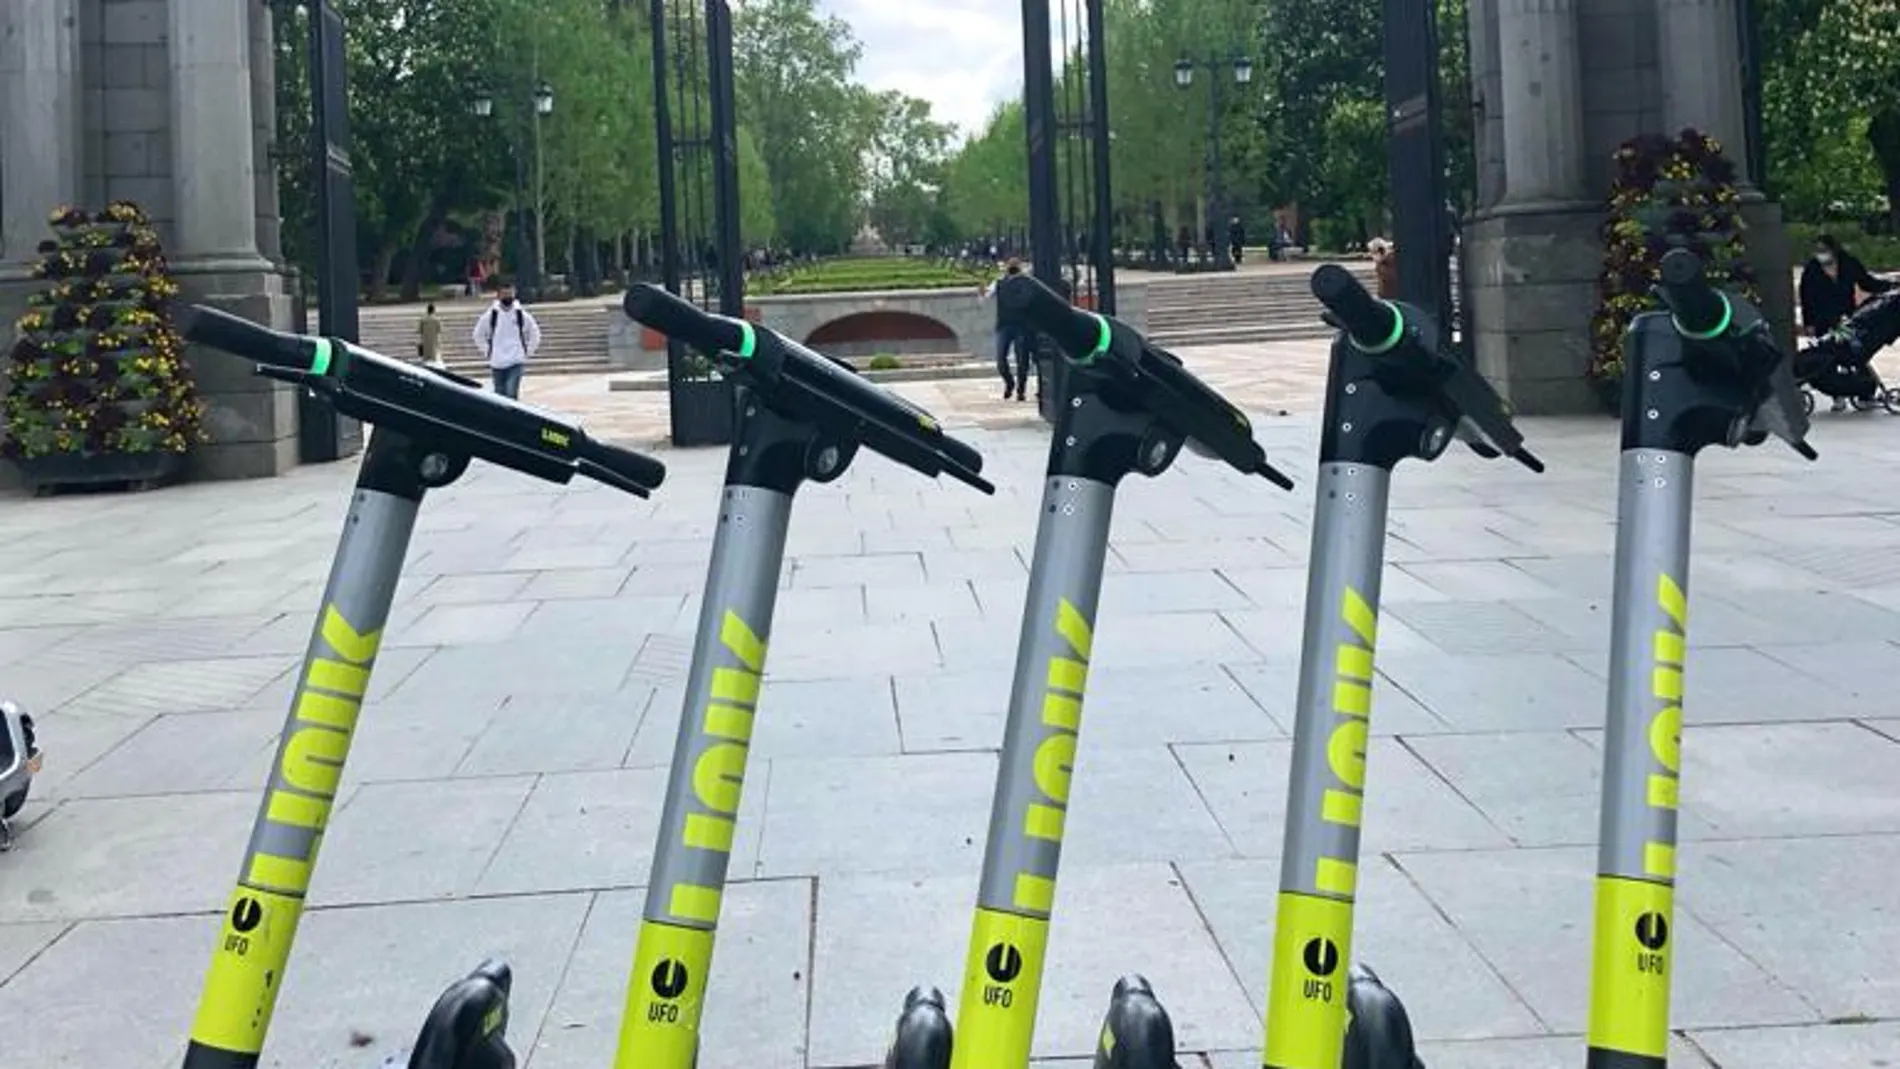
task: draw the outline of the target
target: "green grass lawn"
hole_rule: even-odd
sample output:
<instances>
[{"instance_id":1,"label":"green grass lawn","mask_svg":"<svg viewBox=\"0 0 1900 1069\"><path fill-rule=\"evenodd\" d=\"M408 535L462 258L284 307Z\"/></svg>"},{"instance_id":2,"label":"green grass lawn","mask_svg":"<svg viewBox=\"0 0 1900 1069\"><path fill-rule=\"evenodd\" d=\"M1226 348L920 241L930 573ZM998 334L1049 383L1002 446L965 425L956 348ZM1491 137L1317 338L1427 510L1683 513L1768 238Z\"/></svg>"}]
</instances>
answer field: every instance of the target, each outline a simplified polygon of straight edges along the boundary
<instances>
[{"instance_id":1,"label":"green grass lawn","mask_svg":"<svg viewBox=\"0 0 1900 1069\"><path fill-rule=\"evenodd\" d=\"M991 270L967 269L929 260L898 257L832 259L767 274L754 275L747 282L748 296L796 295L891 290L974 288L985 284L994 276Z\"/></svg>"}]
</instances>

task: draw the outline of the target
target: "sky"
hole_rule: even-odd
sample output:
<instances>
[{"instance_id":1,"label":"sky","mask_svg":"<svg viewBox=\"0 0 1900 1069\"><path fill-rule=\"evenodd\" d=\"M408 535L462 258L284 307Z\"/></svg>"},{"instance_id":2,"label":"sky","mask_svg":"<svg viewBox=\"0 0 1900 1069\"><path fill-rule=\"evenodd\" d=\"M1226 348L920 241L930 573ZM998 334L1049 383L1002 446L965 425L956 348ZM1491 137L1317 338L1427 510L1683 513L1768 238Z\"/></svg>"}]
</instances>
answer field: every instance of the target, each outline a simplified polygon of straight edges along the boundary
<instances>
[{"instance_id":1,"label":"sky","mask_svg":"<svg viewBox=\"0 0 1900 1069\"><path fill-rule=\"evenodd\" d=\"M820 0L820 10L849 22L864 48L856 79L875 90L896 90L930 101L937 119L957 124L966 135L979 132L996 105L1019 94L1022 80L1020 0Z\"/></svg>"}]
</instances>

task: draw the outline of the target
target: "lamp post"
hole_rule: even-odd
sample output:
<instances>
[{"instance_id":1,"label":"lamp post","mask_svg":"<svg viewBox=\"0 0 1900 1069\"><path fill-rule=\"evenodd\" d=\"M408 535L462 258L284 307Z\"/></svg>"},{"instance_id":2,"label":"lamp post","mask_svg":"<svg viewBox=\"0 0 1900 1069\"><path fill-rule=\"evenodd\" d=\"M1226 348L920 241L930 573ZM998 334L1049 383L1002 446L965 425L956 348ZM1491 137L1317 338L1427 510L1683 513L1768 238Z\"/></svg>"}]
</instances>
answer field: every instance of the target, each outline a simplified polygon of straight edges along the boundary
<instances>
[{"instance_id":1,"label":"lamp post","mask_svg":"<svg viewBox=\"0 0 1900 1069\"><path fill-rule=\"evenodd\" d=\"M511 133L508 140L515 173L513 203L515 217L514 242L516 249L515 261L521 277L517 288L523 301L532 302L538 298L542 262L538 213L535 240L531 244L528 232L525 198L526 186L523 155L516 136ZM536 195L539 204L542 178L539 126L541 119L552 113L554 101L553 89L542 81L533 90L531 104L536 170ZM471 103L475 117L486 119L494 114L494 97L485 89L477 92Z\"/></svg>"},{"instance_id":2,"label":"lamp post","mask_svg":"<svg viewBox=\"0 0 1900 1069\"><path fill-rule=\"evenodd\" d=\"M1233 268L1226 241L1220 229L1223 221L1221 176L1220 103L1223 73L1231 71L1235 85L1246 86L1252 82L1253 61L1245 55L1224 59L1215 54L1201 59L1183 58L1173 66L1176 87L1184 91L1192 87L1197 70L1205 70L1209 73L1208 156L1206 175L1207 214L1217 269L1225 271Z\"/></svg>"}]
</instances>

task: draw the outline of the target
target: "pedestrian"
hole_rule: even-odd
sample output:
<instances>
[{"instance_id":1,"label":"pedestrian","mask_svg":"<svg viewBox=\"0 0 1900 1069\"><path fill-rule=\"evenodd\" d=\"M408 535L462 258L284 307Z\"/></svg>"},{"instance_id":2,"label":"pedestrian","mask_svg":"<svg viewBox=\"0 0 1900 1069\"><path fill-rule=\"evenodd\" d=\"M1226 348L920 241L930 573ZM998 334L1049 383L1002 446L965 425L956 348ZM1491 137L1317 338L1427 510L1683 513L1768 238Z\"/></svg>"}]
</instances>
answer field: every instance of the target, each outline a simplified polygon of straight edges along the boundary
<instances>
[{"instance_id":1,"label":"pedestrian","mask_svg":"<svg viewBox=\"0 0 1900 1069\"><path fill-rule=\"evenodd\" d=\"M997 367L1005 386L1004 399L1025 400L1030 360L1028 331L1020 321L1017 311L1006 307L997 300L994 337L995 341ZM1013 256L1006 264L1004 279L1021 275L1021 261ZM995 299L1002 278L990 284L982 292L983 299ZM1012 356L1014 367L1012 375Z\"/></svg>"},{"instance_id":2,"label":"pedestrian","mask_svg":"<svg viewBox=\"0 0 1900 1069\"><path fill-rule=\"evenodd\" d=\"M474 333L474 341L478 350L486 355L496 394L518 400L521 381L527 364L541 345L541 330L534 316L518 302L512 282L504 281L498 285L496 299L478 320Z\"/></svg>"},{"instance_id":3,"label":"pedestrian","mask_svg":"<svg viewBox=\"0 0 1900 1069\"><path fill-rule=\"evenodd\" d=\"M417 359L422 363L433 366L441 366L440 347L442 327L435 304L431 302L426 307L425 312L418 322Z\"/></svg>"},{"instance_id":4,"label":"pedestrian","mask_svg":"<svg viewBox=\"0 0 1900 1069\"><path fill-rule=\"evenodd\" d=\"M1804 266L1798 284L1802 324L1811 338L1822 338L1851 316L1859 303L1858 291L1873 296L1885 293L1894 288L1894 283L1874 277L1860 260L1847 250L1830 233L1817 235L1810 258ZM1838 412L1846 409L1846 399L1834 395L1831 410Z\"/></svg>"},{"instance_id":5,"label":"pedestrian","mask_svg":"<svg viewBox=\"0 0 1900 1069\"><path fill-rule=\"evenodd\" d=\"M1872 296L1888 292L1896 284L1874 277L1861 261L1845 248L1831 234L1821 234L1816 238L1811 257L1804 267L1798 284L1803 325L1810 336L1818 338L1824 336L1852 314L1860 302L1856 291Z\"/></svg>"},{"instance_id":6,"label":"pedestrian","mask_svg":"<svg viewBox=\"0 0 1900 1069\"><path fill-rule=\"evenodd\" d=\"M1240 217L1236 215L1230 221L1228 227L1228 240L1230 252L1230 259L1237 265L1243 261L1246 233Z\"/></svg>"},{"instance_id":7,"label":"pedestrian","mask_svg":"<svg viewBox=\"0 0 1900 1069\"><path fill-rule=\"evenodd\" d=\"M1394 247L1390 241L1382 237L1376 237L1369 242L1367 247L1372 257L1375 270L1377 297L1386 300L1398 300L1398 282L1397 265Z\"/></svg>"}]
</instances>

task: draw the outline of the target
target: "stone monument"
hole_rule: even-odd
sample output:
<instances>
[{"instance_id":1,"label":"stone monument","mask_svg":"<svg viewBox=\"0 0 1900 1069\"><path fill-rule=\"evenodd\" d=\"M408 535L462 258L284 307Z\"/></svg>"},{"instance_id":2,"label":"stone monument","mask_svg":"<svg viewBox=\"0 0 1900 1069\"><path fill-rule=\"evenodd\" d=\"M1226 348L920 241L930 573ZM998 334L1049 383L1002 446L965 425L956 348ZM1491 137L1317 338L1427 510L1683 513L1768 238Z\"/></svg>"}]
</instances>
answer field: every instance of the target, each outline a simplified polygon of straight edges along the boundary
<instances>
[{"instance_id":1,"label":"stone monument","mask_svg":"<svg viewBox=\"0 0 1900 1069\"><path fill-rule=\"evenodd\" d=\"M1477 364L1522 414L1592 411L1597 405L1583 375L1590 356L1589 326L1603 254L1599 235L1613 174L1613 153L1622 142L1641 133L1673 134L1689 126L1717 138L1741 175L1749 258L1759 277L1766 311L1786 339L1792 338L1793 302L1790 253L1778 206L1764 199L1748 166L1736 0L1469 0L1470 59L1478 157L1478 203L1464 233Z\"/></svg>"},{"instance_id":2,"label":"stone monument","mask_svg":"<svg viewBox=\"0 0 1900 1069\"><path fill-rule=\"evenodd\" d=\"M0 0L0 347L12 345L14 322L32 285L25 268L49 233L47 215L64 203L97 209L116 199L135 200L155 219L184 300L208 303L280 329L289 325L292 311L282 261L275 177L270 154L276 121L271 7L260 0ZM195 478L239 478L279 474L296 463L296 401L291 388L252 376L240 360L193 351L190 361L208 408L207 427L214 441L193 453Z\"/></svg>"}]
</instances>

